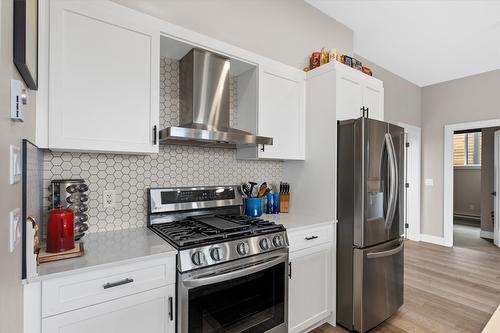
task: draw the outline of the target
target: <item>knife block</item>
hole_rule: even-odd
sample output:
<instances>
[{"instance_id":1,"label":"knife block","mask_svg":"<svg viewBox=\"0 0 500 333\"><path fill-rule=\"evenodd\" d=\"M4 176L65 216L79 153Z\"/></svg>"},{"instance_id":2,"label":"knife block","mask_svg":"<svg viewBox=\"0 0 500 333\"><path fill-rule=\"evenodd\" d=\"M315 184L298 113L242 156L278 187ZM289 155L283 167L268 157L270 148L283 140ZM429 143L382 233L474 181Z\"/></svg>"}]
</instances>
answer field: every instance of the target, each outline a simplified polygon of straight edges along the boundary
<instances>
[{"instance_id":1,"label":"knife block","mask_svg":"<svg viewBox=\"0 0 500 333\"><path fill-rule=\"evenodd\" d=\"M290 193L280 193L279 200L280 213L288 213L289 211Z\"/></svg>"}]
</instances>

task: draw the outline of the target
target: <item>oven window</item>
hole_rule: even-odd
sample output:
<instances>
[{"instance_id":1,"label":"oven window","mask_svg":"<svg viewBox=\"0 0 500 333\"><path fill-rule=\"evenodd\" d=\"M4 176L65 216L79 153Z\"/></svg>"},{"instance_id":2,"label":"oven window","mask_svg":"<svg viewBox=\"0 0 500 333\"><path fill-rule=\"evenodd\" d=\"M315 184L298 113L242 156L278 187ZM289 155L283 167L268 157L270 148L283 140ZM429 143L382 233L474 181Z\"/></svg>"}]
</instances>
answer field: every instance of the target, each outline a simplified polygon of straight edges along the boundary
<instances>
[{"instance_id":1,"label":"oven window","mask_svg":"<svg viewBox=\"0 0 500 333\"><path fill-rule=\"evenodd\" d=\"M260 333L284 323L285 319L285 262L265 270L240 278L196 288L190 290L188 295L189 301L189 333L236 332Z\"/></svg>"}]
</instances>

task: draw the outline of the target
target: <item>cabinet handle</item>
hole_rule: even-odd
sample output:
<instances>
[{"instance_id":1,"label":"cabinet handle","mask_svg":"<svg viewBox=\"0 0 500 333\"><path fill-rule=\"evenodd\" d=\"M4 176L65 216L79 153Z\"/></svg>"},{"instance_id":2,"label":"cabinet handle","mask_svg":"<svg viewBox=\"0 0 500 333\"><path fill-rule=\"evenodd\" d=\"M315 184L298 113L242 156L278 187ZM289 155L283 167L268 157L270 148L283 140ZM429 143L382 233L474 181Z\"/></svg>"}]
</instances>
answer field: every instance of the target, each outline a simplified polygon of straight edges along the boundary
<instances>
[{"instance_id":1,"label":"cabinet handle","mask_svg":"<svg viewBox=\"0 0 500 333\"><path fill-rule=\"evenodd\" d=\"M263 153L265 150L265 146L264 143L260 149Z\"/></svg>"},{"instance_id":2,"label":"cabinet handle","mask_svg":"<svg viewBox=\"0 0 500 333\"><path fill-rule=\"evenodd\" d=\"M292 279L292 262L289 262L289 274L288 272L289 279Z\"/></svg>"},{"instance_id":3,"label":"cabinet handle","mask_svg":"<svg viewBox=\"0 0 500 333\"><path fill-rule=\"evenodd\" d=\"M318 238L318 236L314 235L313 236L307 237L305 237L305 240L313 240Z\"/></svg>"},{"instance_id":4,"label":"cabinet handle","mask_svg":"<svg viewBox=\"0 0 500 333\"><path fill-rule=\"evenodd\" d=\"M120 281L109 283L109 282L104 285L103 288L106 289L107 289L122 285L134 282L134 280L130 278L126 278L126 279Z\"/></svg>"},{"instance_id":5,"label":"cabinet handle","mask_svg":"<svg viewBox=\"0 0 500 333\"><path fill-rule=\"evenodd\" d=\"M369 118L369 108L367 107L362 106L364 107L360 108L360 109L362 112L362 117Z\"/></svg>"},{"instance_id":6,"label":"cabinet handle","mask_svg":"<svg viewBox=\"0 0 500 333\"><path fill-rule=\"evenodd\" d=\"M169 297L168 299L169 303L169 310L168 314L171 321L173 321L173 297Z\"/></svg>"},{"instance_id":7,"label":"cabinet handle","mask_svg":"<svg viewBox=\"0 0 500 333\"><path fill-rule=\"evenodd\" d=\"M156 145L157 143L157 127L155 124L153 127L153 145Z\"/></svg>"},{"instance_id":8,"label":"cabinet handle","mask_svg":"<svg viewBox=\"0 0 500 333\"><path fill-rule=\"evenodd\" d=\"M366 107L366 118L369 118L369 109L370 108Z\"/></svg>"}]
</instances>

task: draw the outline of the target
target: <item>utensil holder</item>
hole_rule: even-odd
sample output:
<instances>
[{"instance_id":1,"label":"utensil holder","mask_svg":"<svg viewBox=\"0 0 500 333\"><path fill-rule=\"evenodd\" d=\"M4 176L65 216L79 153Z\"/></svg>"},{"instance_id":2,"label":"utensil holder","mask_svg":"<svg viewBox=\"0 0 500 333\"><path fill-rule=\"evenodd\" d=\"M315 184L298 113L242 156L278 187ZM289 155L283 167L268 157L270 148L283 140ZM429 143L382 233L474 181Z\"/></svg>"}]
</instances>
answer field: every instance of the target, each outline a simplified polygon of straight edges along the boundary
<instances>
[{"instance_id":1,"label":"utensil holder","mask_svg":"<svg viewBox=\"0 0 500 333\"><path fill-rule=\"evenodd\" d=\"M262 198L244 198L245 210L245 215L246 215L250 217L260 217L262 214L263 201Z\"/></svg>"},{"instance_id":2,"label":"utensil holder","mask_svg":"<svg viewBox=\"0 0 500 333\"><path fill-rule=\"evenodd\" d=\"M280 193L279 200L280 213L288 213L289 211L290 193Z\"/></svg>"}]
</instances>

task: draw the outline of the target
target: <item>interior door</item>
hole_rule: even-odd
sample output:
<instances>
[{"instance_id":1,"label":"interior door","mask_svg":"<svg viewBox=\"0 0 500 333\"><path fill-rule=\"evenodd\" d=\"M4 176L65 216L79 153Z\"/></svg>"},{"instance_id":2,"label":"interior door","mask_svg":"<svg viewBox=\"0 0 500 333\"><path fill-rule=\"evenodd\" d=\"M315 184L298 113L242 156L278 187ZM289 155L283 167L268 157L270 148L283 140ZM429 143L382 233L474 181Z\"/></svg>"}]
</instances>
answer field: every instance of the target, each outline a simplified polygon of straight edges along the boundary
<instances>
[{"instance_id":1,"label":"interior door","mask_svg":"<svg viewBox=\"0 0 500 333\"><path fill-rule=\"evenodd\" d=\"M353 325L355 330L361 333L365 332L376 326L391 316L403 303L404 265L404 244L401 238L393 241L364 249L354 249L353 286Z\"/></svg>"},{"instance_id":2,"label":"interior door","mask_svg":"<svg viewBox=\"0 0 500 333\"><path fill-rule=\"evenodd\" d=\"M494 139L494 193L496 194L494 198L494 244L500 248L500 220L499 216L500 212L500 197L499 193L500 187L500 131L496 131Z\"/></svg>"}]
</instances>

